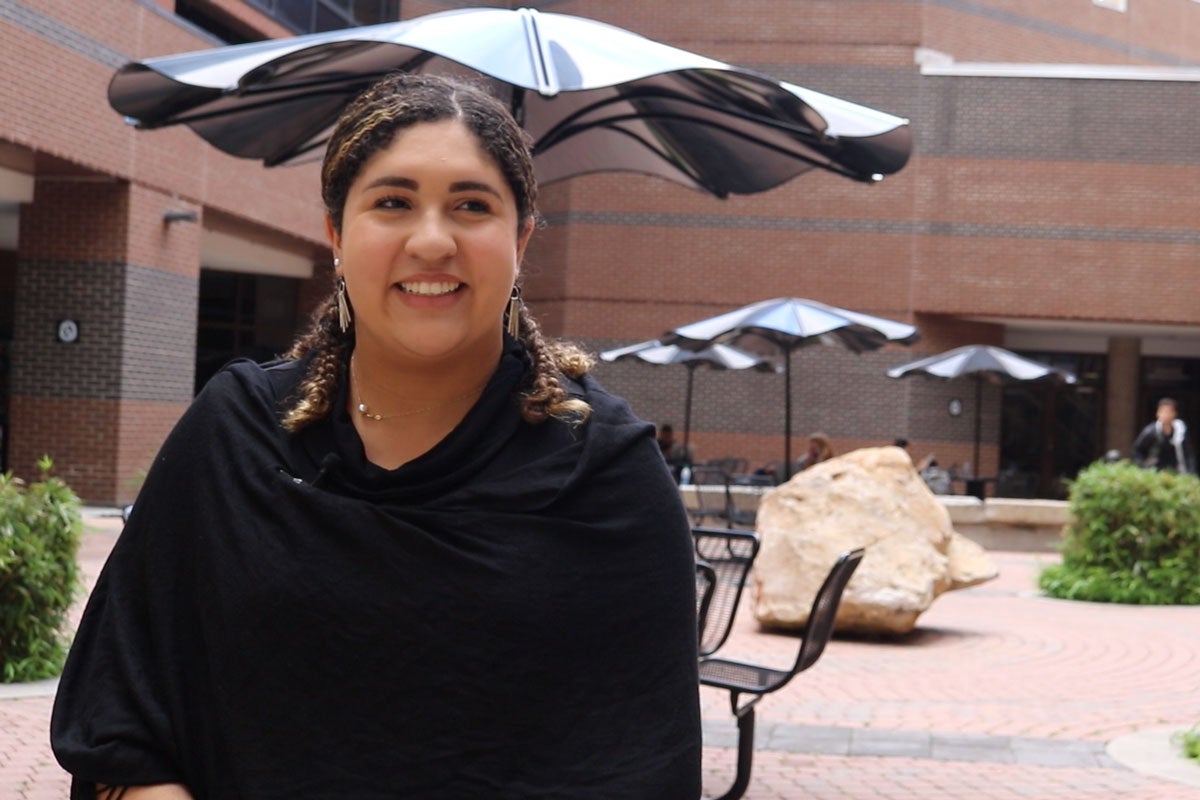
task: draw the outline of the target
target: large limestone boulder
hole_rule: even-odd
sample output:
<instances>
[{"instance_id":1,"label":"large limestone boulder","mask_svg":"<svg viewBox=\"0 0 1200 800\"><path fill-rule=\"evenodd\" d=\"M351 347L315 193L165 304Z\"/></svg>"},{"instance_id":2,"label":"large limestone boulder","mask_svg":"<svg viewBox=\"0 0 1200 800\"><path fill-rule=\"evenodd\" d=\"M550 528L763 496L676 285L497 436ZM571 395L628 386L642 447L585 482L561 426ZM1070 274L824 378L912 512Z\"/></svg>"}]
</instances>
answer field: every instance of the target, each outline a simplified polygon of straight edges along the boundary
<instances>
[{"instance_id":1,"label":"large limestone boulder","mask_svg":"<svg viewBox=\"0 0 1200 800\"><path fill-rule=\"evenodd\" d=\"M986 582L999 574L983 548L953 530L948 512L927 487L902 449L890 446L857 450L806 469L762 497L757 514L757 529L763 542L754 566L757 585L754 610L759 622L769 627L798 628L805 626L814 596L839 553L861 546L867 552L844 592L837 618L837 630L863 632L906 633L914 628L918 617L941 593Z\"/></svg>"}]
</instances>

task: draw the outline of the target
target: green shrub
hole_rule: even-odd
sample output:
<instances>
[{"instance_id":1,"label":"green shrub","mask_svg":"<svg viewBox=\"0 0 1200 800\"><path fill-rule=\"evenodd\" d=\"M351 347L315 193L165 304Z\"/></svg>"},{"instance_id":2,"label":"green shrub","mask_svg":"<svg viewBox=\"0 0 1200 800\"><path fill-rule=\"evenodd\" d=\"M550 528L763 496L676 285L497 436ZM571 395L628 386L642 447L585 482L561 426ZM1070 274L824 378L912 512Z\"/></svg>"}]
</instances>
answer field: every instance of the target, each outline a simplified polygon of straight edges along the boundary
<instances>
[{"instance_id":1,"label":"green shrub","mask_svg":"<svg viewBox=\"0 0 1200 800\"><path fill-rule=\"evenodd\" d=\"M1072 520L1065 532L1062 564L1046 568L1039 577L1040 588L1050 596L1067 599L1138 604L1200 604L1200 478L1142 469L1127 462L1111 464L1096 463L1082 471L1070 485L1069 501Z\"/></svg>"},{"instance_id":2,"label":"green shrub","mask_svg":"<svg viewBox=\"0 0 1200 800\"><path fill-rule=\"evenodd\" d=\"M1189 730L1185 731L1181 731L1174 734L1173 739L1180 747L1184 756L1188 758L1200 761L1200 723Z\"/></svg>"},{"instance_id":3,"label":"green shrub","mask_svg":"<svg viewBox=\"0 0 1200 800\"><path fill-rule=\"evenodd\" d=\"M10 473L0 475L0 681L7 683L38 680L55 676L61 672L67 649L66 621L69 610L81 587L76 558L82 531L80 500L61 479L48 476L53 464L44 456L39 463L41 481L27 485Z\"/></svg>"}]
</instances>

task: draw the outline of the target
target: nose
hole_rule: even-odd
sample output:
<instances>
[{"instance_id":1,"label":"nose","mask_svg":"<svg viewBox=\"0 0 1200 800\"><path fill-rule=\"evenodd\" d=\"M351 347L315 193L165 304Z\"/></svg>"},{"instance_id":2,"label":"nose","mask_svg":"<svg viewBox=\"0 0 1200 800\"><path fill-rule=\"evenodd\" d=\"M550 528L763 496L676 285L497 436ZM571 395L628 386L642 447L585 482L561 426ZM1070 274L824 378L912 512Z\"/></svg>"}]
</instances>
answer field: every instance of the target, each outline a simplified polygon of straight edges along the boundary
<instances>
[{"instance_id":1,"label":"nose","mask_svg":"<svg viewBox=\"0 0 1200 800\"><path fill-rule=\"evenodd\" d=\"M415 216L406 244L406 252L412 257L422 261L434 263L442 261L455 255L457 251L457 245L451 220L447 219L439 210L429 209Z\"/></svg>"}]
</instances>

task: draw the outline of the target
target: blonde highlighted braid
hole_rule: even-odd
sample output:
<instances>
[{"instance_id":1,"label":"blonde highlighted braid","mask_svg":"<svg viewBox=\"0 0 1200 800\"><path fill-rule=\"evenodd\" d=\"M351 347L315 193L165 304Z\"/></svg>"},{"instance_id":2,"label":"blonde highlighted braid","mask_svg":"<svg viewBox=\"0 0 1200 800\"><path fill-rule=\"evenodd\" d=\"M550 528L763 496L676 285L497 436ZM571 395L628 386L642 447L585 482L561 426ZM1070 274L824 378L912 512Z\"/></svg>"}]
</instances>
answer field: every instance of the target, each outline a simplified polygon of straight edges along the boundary
<instances>
[{"instance_id":1,"label":"blonde highlighted braid","mask_svg":"<svg viewBox=\"0 0 1200 800\"><path fill-rule=\"evenodd\" d=\"M549 341L544 338L536 321L522 302L520 309L520 337L533 363L531 382L521 395L521 416L528 422L536 424L550 417L554 417L580 423L586 420L591 410L586 402L572 397L559 380L560 374L577 381L589 371L595 360L590 355L573 343L558 341Z\"/></svg>"},{"instance_id":2,"label":"blonde highlighted braid","mask_svg":"<svg viewBox=\"0 0 1200 800\"><path fill-rule=\"evenodd\" d=\"M312 423L325 418L332 412L339 375L352 350L353 332L342 332L338 322L336 294L332 292L313 312L308 329L293 344L290 350L284 355L285 359L298 360L313 353L312 360L307 369L291 406L285 410L281 425L288 431L295 432Z\"/></svg>"},{"instance_id":3,"label":"blonde highlighted braid","mask_svg":"<svg viewBox=\"0 0 1200 800\"><path fill-rule=\"evenodd\" d=\"M323 203L336 231L341 232L344 207L351 186L369 159L390 145L398 132L420 123L458 119L472 132L503 174L516 200L520 231L536 217L537 184L534 176L529 139L502 104L481 88L448 78L395 72L367 89L346 107L328 143L321 174ZM314 311L308 329L297 339L285 357L294 360L312 358L296 394L282 414L282 427L294 432L327 417L333 409L337 383L355 343L353 329L343 332L338 323L335 293L331 293ZM574 344L547 340L522 303L518 335L532 359L531 373L521 387L520 403L523 419L534 424L553 417L580 425L592 411L586 402L570 396L560 378L580 379L594 363L590 355Z\"/></svg>"}]
</instances>

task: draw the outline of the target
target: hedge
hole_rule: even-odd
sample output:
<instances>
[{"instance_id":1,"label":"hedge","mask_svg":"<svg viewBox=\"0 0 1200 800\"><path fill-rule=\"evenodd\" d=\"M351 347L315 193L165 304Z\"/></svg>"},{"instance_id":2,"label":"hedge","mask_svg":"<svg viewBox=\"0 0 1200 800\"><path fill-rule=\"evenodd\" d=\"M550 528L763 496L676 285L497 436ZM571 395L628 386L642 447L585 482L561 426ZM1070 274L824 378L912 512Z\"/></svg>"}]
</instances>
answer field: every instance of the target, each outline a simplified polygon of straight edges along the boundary
<instances>
[{"instance_id":1,"label":"hedge","mask_svg":"<svg viewBox=\"0 0 1200 800\"><path fill-rule=\"evenodd\" d=\"M1039 586L1048 595L1064 599L1137 604L1200 604L1200 479L1194 476L1147 470L1126 462L1093 464L1084 470L1070 484L1069 502L1072 522L1067 526L1062 547L1063 563L1046 568L1039 577Z\"/></svg>"},{"instance_id":2,"label":"hedge","mask_svg":"<svg viewBox=\"0 0 1200 800\"><path fill-rule=\"evenodd\" d=\"M10 473L0 474L0 681L7 683L38 680L55 676L61 672L68 644L67 624L69 609L82 590L76 558L82 532L81 503L74 493L61 479L48 475L53 465L45 456L39 463L41 481L27 485Z\"/></svg>"}]
</instances>

